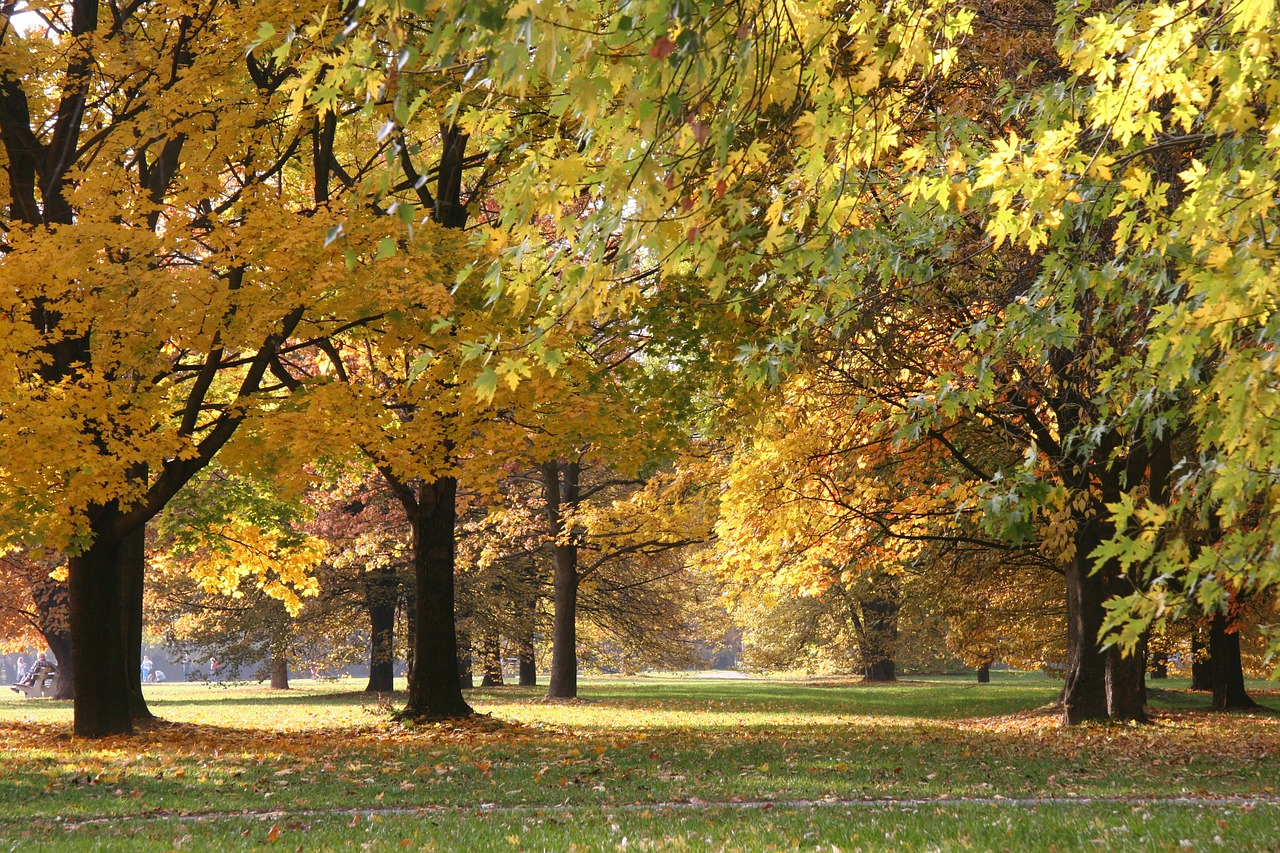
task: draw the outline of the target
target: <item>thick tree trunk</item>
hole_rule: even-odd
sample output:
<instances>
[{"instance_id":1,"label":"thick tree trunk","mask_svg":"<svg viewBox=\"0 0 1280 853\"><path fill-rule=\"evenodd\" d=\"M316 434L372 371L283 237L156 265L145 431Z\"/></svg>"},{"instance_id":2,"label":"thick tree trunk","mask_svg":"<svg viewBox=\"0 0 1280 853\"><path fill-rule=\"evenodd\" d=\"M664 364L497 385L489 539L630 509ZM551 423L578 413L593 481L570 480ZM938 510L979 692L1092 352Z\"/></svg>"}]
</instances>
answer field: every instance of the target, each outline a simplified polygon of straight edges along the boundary
<instances>
[{"instance_id":1,"label":"thick tree trunk","mask_svg":"<svg viewBox=\"0 0 1280 853\"><path fill-rule=\"evenodd\" d=\"M415 572L417 629L415 637L414 670L409 685L408 705L402 713L403 717L451 718L468 716L474 712L463 698L457 670L458 647L455 626L454 599L456 479L444 477L429 484L420 485L414 507L408 507L412 527Z\"/></svg>"},{"instance_id":2,"label":"thick tree trunk","mask_svg":"<svg viewBox=\"0 0 1280 853\"><path fill-rule=\"evenodd\" d=\"M990 683L990 662L985 662L977 669L977 679L978 683Z\"/></svg>"},{"instance_id":3,"label":"thick tree trunk","mask_svg":"<svg viewBox=\"0 0 1280 853\"><path fill-rule=\"evenodd\" d=\"M146 703L142 690L141 672L143 629L143 605L146 563L145 526L125 537L120 550L121 558L120 563L122 600L121 604L122 626L127 662L126 670L129 680L131 712L135 723L155 719Z\"/></svg>"},{"instance_id":4,"label":"thick tree trunk","mask_svg":"<svg viewBox=\"0 0 1280 853\"><path fill-rule=\"evenodd\" d=\"M1105 676L1108 716L1111 720L1130 722L1146 722L1145 706L1145 639L1128 657L1124 656L1118 647L1112 646L1105 653ZM1111 565L1106 565L1099 573L1102 577L1104 595L1108 597L1126 594L1132 590L1132 584Z\"/></svg>"},{"instance_id":5,"label":"thick tree trunk","mask_svg":"<svg viewBox=\"0 0 1280 853\"><path fill-rule=\"evenodd\" d=\"M132 733L131 687L120 606L123 599L121 563L123 542L109 535L116 514L111 510L98 508L90 514L92 545L69 561L70 621L75 692L73 732L78 736L92 738Z\"/></svg>"},{"instance_id":6,"label":"thick tree trunk","mask_svg":"<svg viewBox=\"0 0 1280 853\"><path fill-rule=\"evenodd\" d=\"M1149 663L1148 672L1151 678L1159 680L1168 678L1168 658L1165 653L1159 652L1150 656Z\"/></svg>"},{"instance_id":7,"label":"thick tree trunk","mask_svg":"<svg viewBox=\"0 0 1280 853\"><path fill-rule=\"evenodd\" d=\"M1230 623L1228 617L1217 612L1212 618L1210 626L1209 648L1212 678L1212 709L1220 711L1247 710L1259 707L1247 693L1245 688L1239 634Z\"/></svg>"},{"instance_id":8,"label":"thick tree trunk","mask_svg":"<svg viewBox=\"0 0 1280 853\"><path fill-rule=\"evenodd\" d=\"M892 579L886 576L875 597L859 601L856 606L859 614L854 624L858 632L859 652L865 682L891 682L896 680L896 667L894 661L898 636L898 622L900 611L900 600L896 585Z\"/></svg>"},{"instance_id":9,"label":"thick tree trunk","mask_svg":"<svg viewBox=\"0 0 1280 853\"><path fill-rule=\"evenodd\" d=\"M570 699L577 697L576 612L577 594L579 579L571 564L562 565L557 553L554 583L554 613L552 643L552 658L548 694L549 698Z\"/></svg>"},{"instance_id":10,"label":"thick tree trunk","mask_svg":"<svg viewBox=\"0 0 1280 853\"><path fill-rule=\"evenodd\" d=\"M483 643L483 660L484 672L481 687L488 687L503 686L504 682L501 658L501 647L498 635L492 631L485 635Z\"/></svg>"},{"instance_id":11,"label":"thick tree trunk","mask_svg":"<svg viewBox=\"0 0 1280 853\"><path fill-rule=\"evenodd\" d=\"M399 592L399 582L394 567L367 572L364 577L365 605L371 621L370 677L364 692L391 692L394 688L394 635L396 604Z\"/></svg>"},{"instance_id":12,"label":"thick tree trunk","mask_svg":"<svg viewBox=\"0 0 1280 853\"><path fill-rule=\"evenodd\" d=\"M1107 695L1107 710L1109 719L1123 721L1146 722L1143 698L1143 682L1144 666L1142 657L1136 653L1126 657L1122 655L1119 648L1114 646L1106 651L1105 672Z\"/></svg>"},{"instance_id":13,"label":"thick tree trunk","mask_svg":"<svg viewBox=\"0 0 1280 853\"><path fill-rule=\"evenodd\" d=\"M43 635L56 660L58 667L52 686L52 699L73 700L75 696L74 677L74 659L69 635L56 633Z\"/></svg>"},{"instance_id":14,"label":"thick tree trunk","mask_svg":"<svg viewBox=\"0 0 1280 853\"><path fill-rule=\"evenodd\" d=\"M883 659L872 664L867 665L864 669L864 681L869 682L891 682L896 681L896 669L894 661L890 659Z\"/></svg>"},{"instance_id":15,"label":"thick tree trunk","mask_svg":"<svg viewBox=\"0 0 1280 853\"><path fill-rule=\"evenodd\" d=\"M270 688L277 690L290 690L287 655L282 651L276 651L272 656L270 663Z\"/></svg>"},{"instance_id":16,"label":"thick tree trunk","mask_svg":"<svg viewBox=\"0 0 1280 853\"><path fill-rule=\"evenodd\" d=\"M1089 556L1101 540L1096 520L1078 517L1073 560L1065 567L1068 631L1068 656L1065 682L1062 697L1065 723L1069 725L1091 720L1103 720L1108 718L1106 666L1105 656L1099 649L1097 640L1104 613L1102 606L1104 598L1102 577L1091 573L1092 565Z\"/></svg>"},{"instance_id":17,"label":"thick tree trunk","mask_svg":"<svg viewBox=\"0 0 1280 853\"><path fill-rule=\"evenodd\" d=\"M519 686L537 686L537 673L535 651L533 642L530 637L522 646L518 653L519 667Z\"/></svg>"}]
</instances>

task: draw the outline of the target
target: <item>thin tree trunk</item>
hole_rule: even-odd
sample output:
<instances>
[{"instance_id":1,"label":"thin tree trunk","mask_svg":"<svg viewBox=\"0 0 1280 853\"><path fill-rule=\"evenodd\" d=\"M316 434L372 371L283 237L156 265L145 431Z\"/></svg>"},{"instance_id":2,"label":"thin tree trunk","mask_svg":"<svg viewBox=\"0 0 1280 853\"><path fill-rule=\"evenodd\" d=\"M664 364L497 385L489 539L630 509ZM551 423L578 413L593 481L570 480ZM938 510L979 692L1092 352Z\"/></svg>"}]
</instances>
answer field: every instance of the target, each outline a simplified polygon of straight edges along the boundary
<instances>
[{"instance_id":1,"label":"thin tree trunk","mask_svg":"<svg viewBox=\"0 0 1280 853\"><path fill-rule=\"evenodd\" d=\"M69 559L70 624L72 641L72 659L75 690L73 731L76 736L94 738L133 733L133 716L130 702L131 690L120 608L123 599L121 563L122 542L109 534L116 515L115 510L98 507L90 511L90 532L94 541L84 552Z\"/></svg>"},{"instance_id":2,"label":"thin tree trunk","mask_svg":"<svg viewBox=\"0 0 1280 853\"><path fill-rule=\"evenodd\" d=\"M410 681L408 704L401 716L411 718L448 718L469 716L474 712L463 698L457 670L458 647L455 628L454 593L456 498L456 479L443 477L429 484L421 484L412 507L406 506L413 530L417 625L413 676Z\"/></svg>"},{"instance_id":3,"label":"thin tree trunk","mask_svg":"<svg viewBox=\"0 0 1280 853\"><path fill-rule=\"evenodd\" d=\"M1212 698L1211 709L1219 711L1248 710L1259 707L1247 693L1245 687L1239 635L1225 614L1214 613L1210 626L1209 649L1212 664Z\"/></svg>"},{"instance_id":4,"label":"thin tree trunk","mask_svg":"<svg viewBox=\"0 0 1280 853\"><path fill-rule=\"evenodd\" d=\"M370 620L371 636L370 663L370 677L364 692L391 692L394 688L394 636L396 603L399 592L399 582L395 568L385 568L366 572L364 579L365 603Z\"/></svg>"},{"instance_id":5,"label":"thin tree trunk","mask_svg":"<svg viewBox=\"0 0 1280 853\"><path fill-rule=\"evenodd\" d=\"M547 507L548 531L554 543L554 570L553 574L554 606L551 671L548 698L571 699L577 697L576 611L578 590L581 579L578 573L578 550L572 542L564 541L562 525L562 506L575 507L579 496L578 465L574 463L562 464L554 461L543 464L544 491Z\"/></svg>"},{"instance_id":6,"label":"thin tree trunk","mask_svg":"<svg viewBox=\"0 0 1280 853\"><path fill-rule=\"evenodd\" d=\"M977 669L977 679L978 683L990 683L990 662L985 662Z\"/></svg>"},{"instance_id":7,"label":"thin tree trunk","mask_svg":"<svg viewBox=\"0 0 1280 853\"><path fill-rule=\"evenodd\" d=\"M457 633L458 649L457 666L460 685L463 689L474 689L475 685L474 672L474 656L472 639L469 631L459 629Z\"/></svg>"},{"instance_id":8,"label":"thin tree trunk","mask_svg":"<svg viewBox=\"0 0 1280 853\"><path fill-rule=\"evenodd\" d=\"M1208 648L1203 637L1204 629L1203 625L1198 627L1192 637L1191 646L1191 684L1189 689L1196 691L1212 691L1214 684L1213 661Z\"/></svg>"}]
</instances>

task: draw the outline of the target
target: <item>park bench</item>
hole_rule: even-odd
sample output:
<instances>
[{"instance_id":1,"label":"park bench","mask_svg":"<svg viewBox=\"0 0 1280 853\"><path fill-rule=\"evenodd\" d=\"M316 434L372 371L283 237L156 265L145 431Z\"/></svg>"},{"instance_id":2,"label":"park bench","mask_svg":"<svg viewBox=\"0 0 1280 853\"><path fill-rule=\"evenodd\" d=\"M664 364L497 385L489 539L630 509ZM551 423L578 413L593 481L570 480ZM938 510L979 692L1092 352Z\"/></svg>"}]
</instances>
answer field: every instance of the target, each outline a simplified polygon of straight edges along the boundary
<instances>
[{"instance_id":1,"label":"park bench","mask_svg":"<svg viewBox=\"0 0 1280 853\"><path fill-rule=\"evenodd\" d=\"M11 689L24 695L25 698L38 698L53 695L52 687L56 668L51 664L42 664L36 666L25 682L13 684Z\"/></svg>"}]
</instances>

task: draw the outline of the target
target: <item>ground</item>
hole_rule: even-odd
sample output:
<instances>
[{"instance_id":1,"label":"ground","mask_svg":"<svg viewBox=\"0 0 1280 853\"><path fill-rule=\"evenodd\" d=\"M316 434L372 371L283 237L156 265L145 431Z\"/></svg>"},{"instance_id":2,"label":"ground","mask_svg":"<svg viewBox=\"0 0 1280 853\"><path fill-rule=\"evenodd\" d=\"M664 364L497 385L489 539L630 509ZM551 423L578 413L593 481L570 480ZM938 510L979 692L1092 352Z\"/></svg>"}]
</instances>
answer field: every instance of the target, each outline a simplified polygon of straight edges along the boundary
<instances>
[{"instance_id":1,"label":"ground","mask_svg":"<svg viewBox=\"0 0 1280 853\"><path fill-rule=\"evenodd\" d=\"M1047 708L1059 684L1037 675L1001 673L987 686L956 678L928 678L881 686L779 679L724 680L682 676L586 680L580 702L549 703L538 689L509 688L472 692L468 700L485 715L466 723L397 724L389 719L398 697L364 697L357 683L297 681L287 694L256 685L165 684L146 688L153 709L166 723L132 737L91 742L71 737L69 702L1 699L0 840L17 849L218 849L283 845L290 849L489 850L693 849L697 850L1174 849L1280 850L1280 715L1206 713L1207 697L1174 680L1152 694L1157 716L1150 726L1089 726L1063 730ZM1280 708L1277 685L1252 685L1265 706Z\"/></svg>"}]
</instances>

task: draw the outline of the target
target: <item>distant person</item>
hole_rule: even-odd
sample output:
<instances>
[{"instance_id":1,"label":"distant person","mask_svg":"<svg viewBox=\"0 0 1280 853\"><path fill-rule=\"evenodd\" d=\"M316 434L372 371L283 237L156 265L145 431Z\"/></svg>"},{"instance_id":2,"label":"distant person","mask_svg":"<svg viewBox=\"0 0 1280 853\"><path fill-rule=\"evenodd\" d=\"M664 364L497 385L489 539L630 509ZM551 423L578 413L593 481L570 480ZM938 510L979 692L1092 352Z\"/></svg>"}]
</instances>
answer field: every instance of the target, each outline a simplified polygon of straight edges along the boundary
<instances>
[{"instance_id":1,"label":"distant person","mask_svg":"<svg viewBox=\"0 0 1280 853\"><path fill-rule=\"evenodd\" d=\"M188 653L184 652L181 657L181 663L183 674L183 681L189 680L190 675L191 659Z\"/></svg>"},{"instance_id":2,"label":"distant person","mask_svg":"<svg viewBox=\"0 0 1280 853\"><path fill-rule=\"evenodd\" d=\"M34 685L38 677L44 677L56 673L57 667L47 659L45 653L41 652L33 663L30 670L26 674L18 683L26 686L30 686Z\"/></svg>"},{"instance_id":3,"label":"distant person","mask_svg":"<svg viewBox=\"0 0 1280 853\"><path fill-rule=\"evenodd\" d=\"M15 678L15 682L19 683L23 683L29 674L26 659L20 656L17 660Z\"/></svg>"},{"instance_id":4,"label":"distant person","mask_svg":"<svg viewBox=\"0 0 1280 853\"><path fill-rule=\"evenodd\" d=\"M162 683L167 680L165 674L162 670L156 669L153 673L151 679L153 683Z\"/></svg>"},{"instance_id":5,"label":"distant person","mask_svg":"<svg viewBox=\"0 0 1280 853\"><path fill-rule=\"evenodd\" d=\"M220 673L221 667L221 663L214 657L209 658L210 676L211 680L216 679Z\"/></svg>"},{"instance_id":6,"label":"distant person","mask_svg":"<svg viewBox=\"0 0 1280 853\"><path fill-rule=\"evenodd\" d=\"M148 656L143 656L141 664L141 679L144 683L151 681L151 676L154 666L152 659Z\"/></svg>"}]
</instances>

